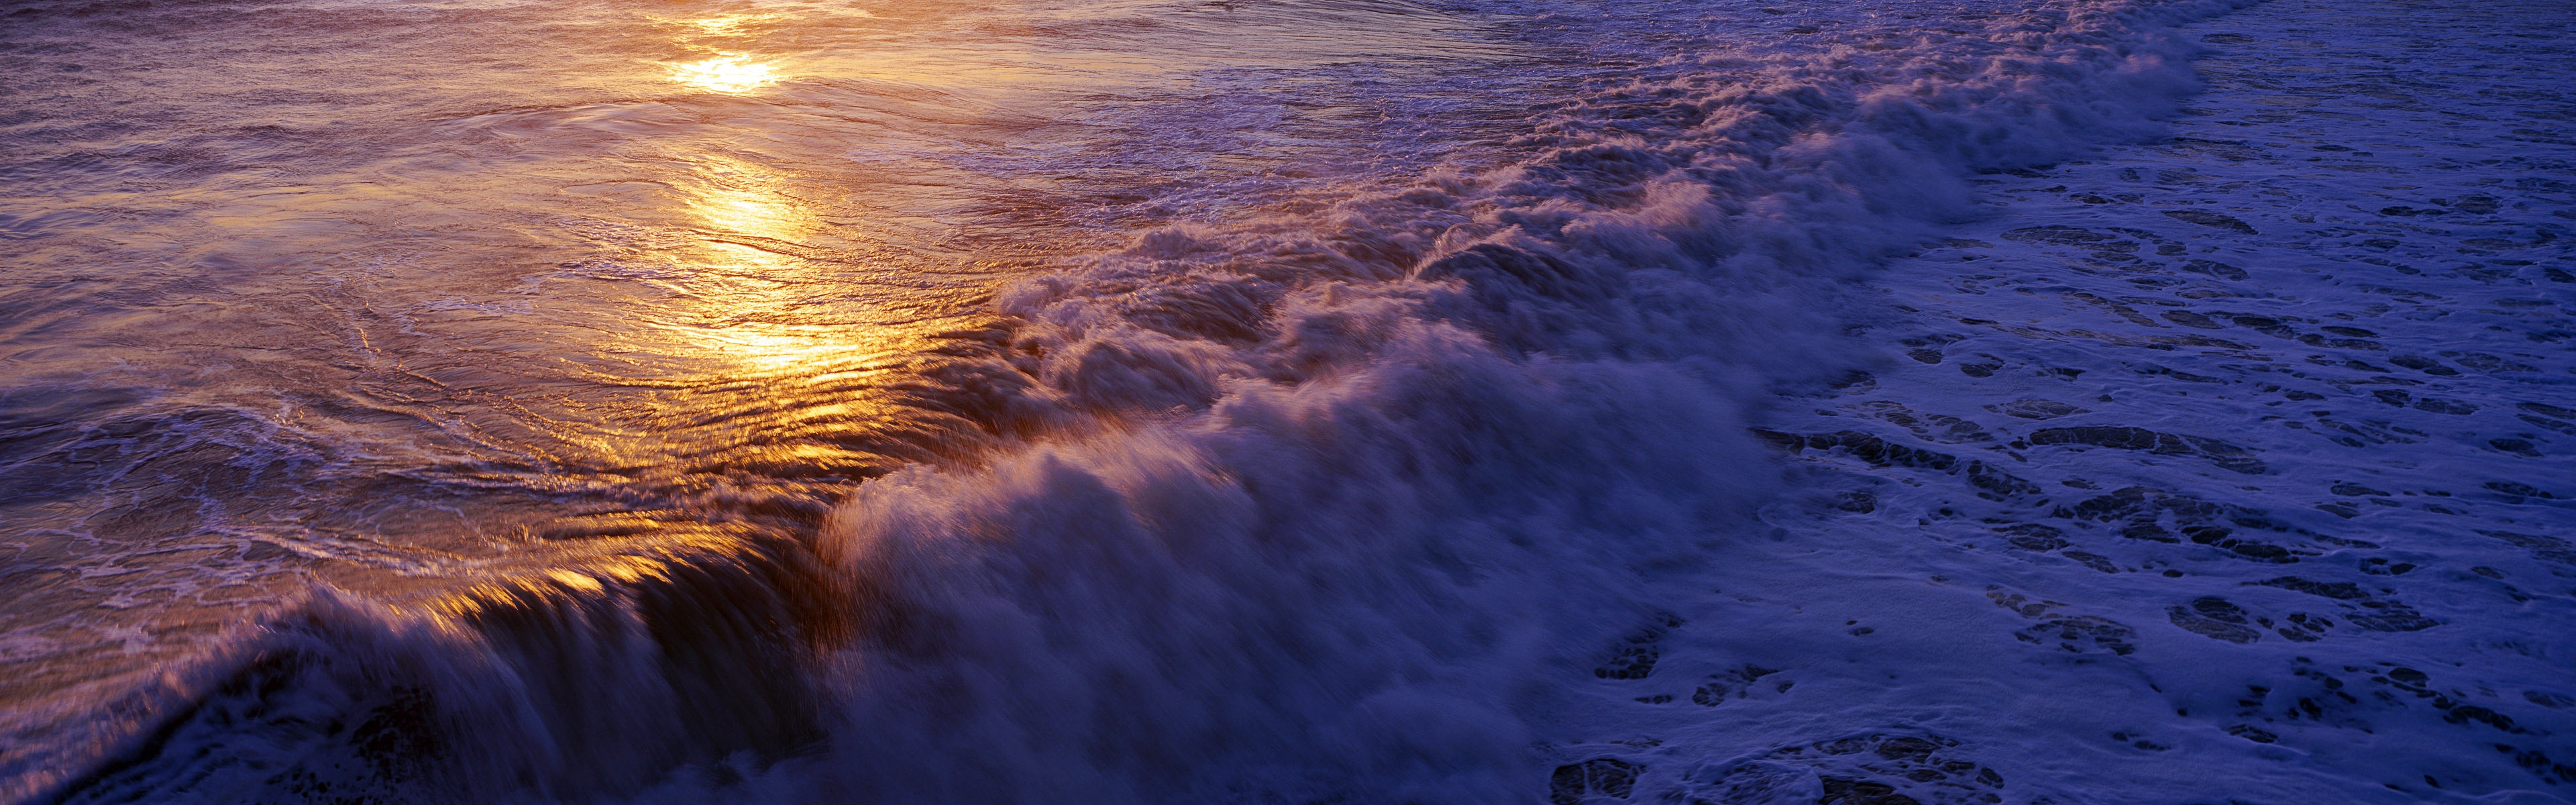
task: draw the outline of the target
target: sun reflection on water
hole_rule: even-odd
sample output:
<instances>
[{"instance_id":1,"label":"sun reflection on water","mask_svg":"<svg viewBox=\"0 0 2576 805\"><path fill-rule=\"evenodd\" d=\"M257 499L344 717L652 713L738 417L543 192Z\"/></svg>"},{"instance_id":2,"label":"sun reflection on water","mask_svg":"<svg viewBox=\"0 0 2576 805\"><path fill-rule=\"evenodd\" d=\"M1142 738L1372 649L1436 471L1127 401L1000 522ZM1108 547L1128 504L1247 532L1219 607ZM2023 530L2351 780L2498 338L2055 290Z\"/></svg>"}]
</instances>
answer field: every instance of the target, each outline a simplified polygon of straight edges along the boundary
<instances>
[{"instance_id":1,"label":"sun reflection on water","mask_svg":"<svg viewBox=\"0 0 2576 805\"><path fill-rule=\"evenodd\" d=\"M805 217L790 200L774 192L747 189L707 188L690 200L689 209L700 225L712 231L774 239L793 239L808 229Z\"/></svg>"},{"instance_id":2,"label":"sun reflection on water","mask_svg":"<svg viewBox=\"0 0 2576 805\"><path fill-rule=\"evenodd\" d=\"M773 15L730 14L721 16L687 21L700 29L706 35L736 35L744 23L768 19Z\"/></svg>"},{"instance_id":3,"label":"sun reflection on water","mask_svg":"<svg viewBox=\"0 0 2576 805\"><path fill-rule=\"evenodd\" d=\"M681 201L701 246L686 262L692 265L691 295L696 301L688 315L671 322L670 332L688 345L690 353L711 360L737 377L812 378L834 373L837 367L885 348L891 334L872 328L853 328L814 305L817 296L828 296L833 266L815 263L810 240L820 225L806 203L783 189L793 178L747 162L708 156L707 176Z\"/></svg>"},{"instance_id":4,"label":"sun reflection on water","mask_svg":"<svg viewBox=\"0 0 2576 805\"><path fill-rule=\"evenodd\" d=\"M750 57L736 54L718 56L694 62L672 64L672 81L716 92L740 94L777 83L780 77L774 65L764 62L753 61Z\"/></svg>"}]
</instances>

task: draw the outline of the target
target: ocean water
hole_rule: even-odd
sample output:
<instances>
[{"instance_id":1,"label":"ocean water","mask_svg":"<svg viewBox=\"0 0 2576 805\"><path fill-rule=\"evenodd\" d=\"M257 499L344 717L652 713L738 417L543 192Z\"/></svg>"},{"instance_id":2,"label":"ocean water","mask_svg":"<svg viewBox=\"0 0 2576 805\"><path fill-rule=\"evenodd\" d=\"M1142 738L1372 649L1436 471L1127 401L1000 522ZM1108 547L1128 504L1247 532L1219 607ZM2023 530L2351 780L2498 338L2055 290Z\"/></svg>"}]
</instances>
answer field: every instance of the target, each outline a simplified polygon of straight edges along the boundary
<instances>
[{"instance_id":1,"label":"ocean water","mask_svg":"<svg viewBox=\"0 0 2576 805\"><path fill-rule=\"evenodd\" d=\"M1781 543L1782 446L1862 448L1769 430L1781 411L1885 357L1871 329L1916 311L1864 281L1981 216L1982 181L2157 137L2201 84L2181 25L2231 11L2219 0L1868 0L1830 5L1650 0L1083 2L18 2L0 5L0 492L0 799L77 802L1348 802L1815 801L1869 790L1775 755L1653 765L1563 748L1623 730L1582 682L1649 676L1668 630L1724 628L1671 603L1762 568L1725 546ZM2183 801L2213 788L2084 795L2080 769L1993 786L2015 801ZM1955 738L1888 738L1817 714L1763 741L1863 740L1892 760ZM2002 728L1972 737L2006 755L2049 751Z\"/></svg>"}]
</instances>

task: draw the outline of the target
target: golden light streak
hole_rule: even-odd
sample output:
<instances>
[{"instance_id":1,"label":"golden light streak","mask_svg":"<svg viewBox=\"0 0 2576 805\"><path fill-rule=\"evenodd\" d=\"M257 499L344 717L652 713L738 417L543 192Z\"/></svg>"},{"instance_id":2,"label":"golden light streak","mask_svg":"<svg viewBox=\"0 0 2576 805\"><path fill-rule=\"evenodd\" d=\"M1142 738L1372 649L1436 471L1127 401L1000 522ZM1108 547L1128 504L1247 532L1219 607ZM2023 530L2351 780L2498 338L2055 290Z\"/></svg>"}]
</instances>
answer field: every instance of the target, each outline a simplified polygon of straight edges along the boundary
<instances>
[{"instance_id":1,"label":"golden light streak","mask_svg":"<svg viewBox=\"0 0 2576 805\"><path fill-rule=\"evenodd\" d=\"M700 28L704 35L719 36L735 35L742 24L752 21L767 19L770 15L752 15L735 14L689 21L689 23Z\"/></svg>"},{"instance_id":2,"label":"golden light streak","mask_svg":"<svg viewBox=\"0 0 2576 805\"><path fill-rule=\"evenodd\" d=\"M699 61L672 65L672 80L687 85L730 94L741 94L777 83L781 78L772 64L753 61L750 57L739 55L723 55Z\"/></svg>"},{"instance_id":3,"label":"golden light streak","mask_svg":"<svg viewBox=\"0 0 2576 805\"><path fill-rule=\"evenodd\" d=\"M717 232L745 234L765 238L792 240L804 233L806 220L791 201L774 193L750 189L709 188L690 201L689 209L704 227Z\"/></svg>"}]
</instances>

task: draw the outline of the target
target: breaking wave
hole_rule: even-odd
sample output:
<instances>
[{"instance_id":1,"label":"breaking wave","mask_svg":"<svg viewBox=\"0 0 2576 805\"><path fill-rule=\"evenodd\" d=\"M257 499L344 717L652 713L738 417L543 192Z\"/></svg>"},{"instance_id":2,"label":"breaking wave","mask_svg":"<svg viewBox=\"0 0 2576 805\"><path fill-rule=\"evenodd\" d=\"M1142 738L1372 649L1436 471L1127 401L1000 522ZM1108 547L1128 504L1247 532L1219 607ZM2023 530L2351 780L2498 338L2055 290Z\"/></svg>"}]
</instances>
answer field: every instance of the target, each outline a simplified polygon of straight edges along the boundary
<instances>
[{"instance_id":1,"label":"breaking wave","mask_svg":"<svg viewBox=\"0 0 2576 805\"><path fill-rule=\"evenodd\" d=\"M2095 143L2141 136L2195 84L2170 23L2226 9L2225 2L2075 2L1986 7L1887 5L1822 26L1742 8L1739 27L1669 34L1668 54L1606 69L1544 104L1502 162L1340 189L1330 203L1217 226L1173 226L1011 287L996 303L1013 326L990 374L1014 378L987 425L1022 436L971 460L913 466L865 484L813 534L707 537L648 556L480 589L401 612L325 590L292 614L244 631L226 651L94 713L79 775L12 769L23 796L64 801L293 799L468 800L777 798L909 802L1492 802L1531 800L1546 778L1532 744L1580 715L1562 687L1653 612L1656 587L1683 582L1701 543L1759 537L1746 514L1779 481L1745 421L1782 384L1823 382L1871 358L1842 328L1882 311L1846 284L1966 209L1974 172L2067 160ZM1609 21L1537 14L1534 36L1602 39Z\"/></svg>"}]
</instances>

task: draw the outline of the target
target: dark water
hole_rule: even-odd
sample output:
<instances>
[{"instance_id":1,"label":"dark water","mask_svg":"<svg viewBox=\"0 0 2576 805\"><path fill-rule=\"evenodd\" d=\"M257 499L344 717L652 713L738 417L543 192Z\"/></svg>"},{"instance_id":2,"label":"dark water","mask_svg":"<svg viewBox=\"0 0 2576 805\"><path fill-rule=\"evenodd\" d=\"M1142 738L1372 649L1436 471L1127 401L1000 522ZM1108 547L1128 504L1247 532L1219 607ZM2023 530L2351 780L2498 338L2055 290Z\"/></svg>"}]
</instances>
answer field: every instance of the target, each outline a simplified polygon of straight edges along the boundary
<instances>
[{"instance_id":1,"label":"dark water","mask_svg":"<svg viewBox=\"0 0 2576 805\"><path fill-rule=\"evenodd\" d=\"M1527 729L1549 709L1523 678L1598 631L1585 614L1633 609L1637 573L1718 536L1770 481L1738 421L1771 383L1837 367L1837 281L1917 237L1961 196L1964 169L2036 161L2132 128L2184 86L2146 31L2159 11L2104 5L1874 3L1831 9L1639 2L647 3L136 2L0 5L0 243L0 737L0 794L85 801L501 800L645 795L970 801L1520 797Z\"/></svg>"}]
</instances>

